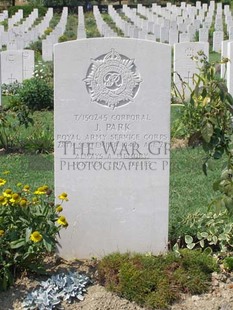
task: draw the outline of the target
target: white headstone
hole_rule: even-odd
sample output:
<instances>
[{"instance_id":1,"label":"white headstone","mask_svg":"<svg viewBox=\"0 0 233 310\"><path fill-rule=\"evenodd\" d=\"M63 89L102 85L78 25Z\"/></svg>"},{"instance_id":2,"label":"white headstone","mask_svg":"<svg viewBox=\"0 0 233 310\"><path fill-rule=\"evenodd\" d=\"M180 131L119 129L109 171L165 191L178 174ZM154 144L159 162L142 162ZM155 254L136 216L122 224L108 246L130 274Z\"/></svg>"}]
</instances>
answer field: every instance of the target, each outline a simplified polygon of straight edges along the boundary
<instances>
[{"instance_id":1,"label":"white headstone","mask_svg":"<svg viewBox=\"0 0 233 310\"><path fill-rule=\"evenodd\" d=\"M232 41L228 43L227 52L228 50L228 57L230 61L228 61L227 66L227 85L228 91L233 97L233 41Z\"/></svg>"},{"instance_id":2,"label":"white headstone","mask_svg":"<svg viewBox=\"0 0 233 310\"><path fill-rule=\"evenodd\" d=\"M190 36L190 41L196 41L196 33L195 26L191 24L188 26L188 32Z\"/></svg>"},{"instance_id":3,"label":"white headstone","mask_svg":"<svg viewBox=\"0 0 233 310\"><path fill-rule=\"evenodd\" d=\"M10 50L8 51L13 50L17 50L17 43L16 39L11 39L13 40L8 41L7 46L7 50Z\"/></svg>"},{"instance_id":4,"label":"white headstone","mask_svg":"<svg viewBox=\"0 0 233 310\"><path fill-rule=\"evenodd\" d=\"M178 25L178 29L179 31L184 33L185 32L187 31L187 24L185 23L181 23L179 24Z\"/></svg>"},{"instance_id":5,"label":"white headstone","mask_svg":"<svg viewBox=\"0 0 233 310\"><path fill-rule=\"evenodd\" d=\"M209 40L209 29L207 28L200 28L199 31L199 42L208 42Z\"/></svg>"},{"instance_id":6,"label":"white headstone","mask_svg":"<svg viewBox=\"0 0 233 310\"><path fill-rule=\"evenodd\" d=\"M223 31L223 25L222 20L218 20L215 24L214 29L215 27L215 31Z\"/></svg>"},{"instance_id":7,"label":"white headstone","mask_svg":"<svg viewBox=\"0 0 233 310\"><path fill-rule=\"evenodd\" d=\"M214 31L213 34L213 51L220 53L221 51L221 44L224 38L224 34L223 31Z\"/></svg>"},{"instance_id":8,"label":"white headstone","mask_svg":"<svg viewBox=\"0 0 233 310\"><path fill-rule=\"evenodd\" d=\"M178 90L182 92L183 90L182 86L182 82L179 77L180 76L183 81L188 84L188 86L192 89L194 85L193 82L193 75L198 72L198 65L197 61L193 60L192 58L198 55L198 52L203 51L208 58L209 52L209 43L201 42L193 42L187 43L179 43L174 45L174 72L175 70L174 78L174 82ZM188 96L190 93L190 91L186 85L184 92L185 96Z\"/></svg>"},{"instance_id":9,"label":"white headstone","mask_svg":"<svg viewBox=\"0 0 233 310\"><path fill-rule=\"evenodd\" d=\"M79 40L55 45L54 61L55 67L55 181L56 195L66 191L70 197L65 209L69 227L61 233L61 256L67 258L86 258L94 256L98 257L116 251L124 252L128 251L160 253L166 251L168 236L169 159L169 141L171 54L171 49L169 45L134 39L110 38Z\"/></svg>"},{"instance_id":10,"label":"white headstone","mask_svg":"<svg viewBox=\"0 0 233 310\"><path fill-rule=\"evenodd\" d=\"M34 71L35 62L34 59L34 50L28 50L26 49L22 51L23 63L23 79L29 79L33 77Z\"/></svg>"},{"instance_id":11,"label":"white headstone","mask_svg":"<svg viewBox=\"0 0 233 310\"><path fill-rule=\"evenodd\" d=\"M196 1L196 7L197 9L201 9L201 1Z\"/></svg>"},{"instance_id":12,"label":"white headstone","mask_svg":"<svg viewBox=\"0 0 233 310\"><path fill-rule=\"evenodd\" d=\"M228 58L228 43L232 41L228 40L224 40L223 42L222 40L221 49L221 59L226 58ZM220 74L221 78L222 78L226 79L227 77L227 63L223 63L225 64L221 64L221 70Z\"/></svg>"},{"instance_id":13,"label":"white headstone","mask_svg":"<svg viewBox=\"0 0 233 310\"><path fill-rule=\"evenodd\" d=\"M190 42L190 37L189 33L180 33L179 36L179 41L180 43L185 42Z\"/></svg>"},{"instance_id":14,"label":"white headstone","mask_svg":"<svg viewBox=\"0 0 233 310\"><path fill-rule=\"evenodd\" d=\"M15 50L10 51L2 51L1 54L1 71L2 83L9 84L10 84L16 81L18 82L22 82L23 78L23 62L22 51L17 50Z\"/></svg>"},{"instance_id":15,"label":"white headstone","mask_svg":"<svg viewBox=\"0 0 233 310\"><path fill-rule=\"evenodd\" d=\"M49 39L42 40L42 59L45 61L52 61L53 57L53 44L54 44L52 39L48 38Z\"/></svg>"},{"instance_id":16,"label":"white headstone","mask_svg":"<svg viewBox=\"0 0 233 310\"><path fill-rule=\"evenodd\" d=\"M230 26L229 29L229 40L233 40L233 26Z\"/></svg>"},{"instance_id":17,"label":"white headstone","mask_svg":"<svg viewBox=\"0 0 233 310\"><path fill-rule=\"evenodd\" d=\"M169 44L172 45L178 43L178 39L179 35L178 30L174 29L170 29L169 32Z\"/></svg>"},{"instance_id":18,"label":"white headstone","mask_svg":"<svg viewBox=\"0 0 233 310\"><path fill-rule=\"evenodd\" d=\"M160 30L160 42L164 43L168 43L169 41L169 28L165 27L161 27Z\"/></svg>"},{"instance_id":19,"label":"white headstone","mask_svg":"<svg viewBox=\"0 0 233 310\"><path fill-rule=\"evenodd\" d=\"M208 9L208 5L205 3L203 3L202 8L204 12L205 10L205 13Z\"/></svg>"}]
</instances>

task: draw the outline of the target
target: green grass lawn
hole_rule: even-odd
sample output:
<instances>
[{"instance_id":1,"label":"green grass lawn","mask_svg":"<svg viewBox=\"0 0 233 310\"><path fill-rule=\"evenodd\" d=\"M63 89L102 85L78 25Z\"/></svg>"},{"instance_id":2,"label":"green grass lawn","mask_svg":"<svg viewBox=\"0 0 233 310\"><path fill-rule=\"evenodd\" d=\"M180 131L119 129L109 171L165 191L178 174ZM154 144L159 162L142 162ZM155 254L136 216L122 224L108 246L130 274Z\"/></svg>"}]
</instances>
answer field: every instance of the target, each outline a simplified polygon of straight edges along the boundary
<instances>
[{"instance_id":1,"label":"green grass lawn","mask_svg":"<svg viewBox=\"0 0 233 310\"><path fill-rule=\"evenodd\" d=\"M187 214L192 213L199 209L206 212L211 201L216 195L212 187L214 181L218 179L223 161L220 160L213 162L213 169L209 171L206 177L202 171L202 165L205 154L201 147L196 148L190 148L176 149L171 151L171 161L170 184L170 216L169 227L170 239L177 239L186 229L186 234L189 231L190 227L183 227L181 220L185 218Z\"/></svg>"},{"instance_id":2,"label":"green grass lawn","mask_svg":"<svg viewBox=\"0 0 233 310\"><path fill-rule=\"evenodd\" d=\"M176 239L184 231L184 227L181 225L181 221L187 214L192 213L199 209L206 211L211 200L216 194L212 188L212 184L218 177L221 170L222 161L216 161L214 171L210 171L206 177L202 171L202 165L204 154L200 146L197 148L178 148L171 151L170 200L170 239ZM2 152L0 156L0 177L4 177L3 171L11 171L7 176L9 187L19 182L35 187L46 184L53 188L54 181L53 160L52 150L53 152L53 111L34 112L34 125L27 128L22 127L12 133L14 142L23 148L24 154L17 153L7 154ZM172 124L179 116L179 111L173 108L171 115ZM2 97L5 102L7 97ZM44 154L36 154L41 152Z\"/></svg>"},{"instance_id":3,"label":"green grass lawn","mask_svg":"<svg viewBox=\"0 0 233 310\"><path fill-rule=\"evenodd\" d=\"M221 61L221 54L213 51L211 52L210 53L209 58L210 62L217 62Z\"/></svg>"},{"instance_id":4,"label":"green grass lawn","mask_svg":"<svg viewBox=\"0 0 233 310\"><path fill-rule=\"evenodd\" d=\"M179 225L186 215L200 209L206 213L209 204L216 194L212 188L212 184L218 177L221 166L221 162L216 162L216 166L214 170L209 172L207 177L202 171L202 159L204 154L201 148L184 148L171 151L171 164L170 187L170 218L169 223L170 239L174 240L190 228ZM34 188L45 184L52 188L54 187L54 179L53 158L53 154L39 154L35 155L21 154L2 154L0 157L0 177L7 178L9 187L15 186L19 181L24 184L28 184ZM4 175L4 171L9 171L9 174Z\"/></svg>"},{"instance_id":5,"label":"green grass lawn","mask_svg":"<svg viewBox=\"0 0 233 310\"><path fill-rule=\"evenodd\" d=\"M54 187L53 174L53 157L52 153L53 149L53 111L45 111L41 112L34 112L33 116L34 124L26 128L23 126L16 126L5 130L10 145L12 145L15 152L13 153L5 152L3 148L0 152L0 177L7 178L10 187L20 182L24 184L29 184L33 187L36 187L45 184L49 185L50 187ZM10 97L3 96L2 105L7 104ZM0 128L0 135L3 135L3 130ZM4 175L4 171L9 171L9 174Z\"/></svg>"},{"instance_id":6,"label":"green grass lawn","mask_svg":"<svg viewBox=\"0 0 233 310\"><path fill-rule=\"evenodd\" d=\"M0 177L6 179L8 187L13 187L19 182L25 185L30 185L33 189L39 186L46 185L52 188L54 187L54 177L53 158L53 154L39 154L35 155L17 154L2 154L0 157Z\"/></svg>"},{"instance_id":7,"label":"green grass lawn","mask_svg":"<svg viewBox=\"0 0 233 310\"><path fill-rule=\"evenodd\" d=\"M178 238L180 234L184 231L184 227L181 225L181 221L187 214L192 213L199 209L206 211L211 200L216 195L212 188L212 185L219 175L221 164L221 162L216 162L216 168L207 175L206 177L202 171L202 159L204 154L200 147L194 149L188 148L171 150L171 165L170 188L170 226L169 230L171 239ZM0 155L0 168L1 177L7 178L10 187L19 182L25 184L29 184L33 187L35 187L46 184L53 188L54 180L53 159L53 155L49 154L28 155L22 154L12 154L4 155ZM8 175L4 176L4 171L11 171Z\"/></svg>"},{"instance_id":8,"label":"green grass lawn","mask_svg":"<svg viewBox=\"0 0 233 310\"><path fill-rule=\"evenodd\" d=\"M195 212L198 208L206 212L208 205L215 194L212 188L213 181L217 179L221 164L219 161L214 170L209 172L208 176L205 176L202 170L202 159L204 154L200 147L194 149L188 148L171 150L171 165L170 188L170 223L169 227L170 235L170 239L176 239L183 233L185 228L181 225L181 220L189 213ZM46 184L53 188L54 181L53 158L53 154L39 154L35 155L23 154L2 154L0 157L0 177L7 178L9 186L11 187L19 182L35 187ZM10 171L10 173L5 176L4 171Z\"/></svg>"}]
</instances>

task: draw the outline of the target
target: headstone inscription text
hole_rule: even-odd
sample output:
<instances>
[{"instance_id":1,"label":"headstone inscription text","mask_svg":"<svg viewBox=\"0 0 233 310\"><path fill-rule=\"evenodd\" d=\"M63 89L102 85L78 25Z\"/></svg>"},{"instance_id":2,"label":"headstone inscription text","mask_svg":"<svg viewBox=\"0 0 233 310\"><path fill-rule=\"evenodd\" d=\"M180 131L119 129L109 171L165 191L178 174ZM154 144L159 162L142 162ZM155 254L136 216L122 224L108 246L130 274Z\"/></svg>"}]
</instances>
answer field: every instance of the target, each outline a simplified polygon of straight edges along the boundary
<instances>
[{"instance_id":1,"label":"headstone inscription text","mask_svg":"<svg viewBox=\"0 0 233 310\"><path fill-rule=\"evenodd\" d=\"M69 200L66 211L69 228L61 233L61 255L66 258L100 256L115 251L162 252L166 250L168 230L169 163L170 84L171 46L142 40L115 38L81 40L55 45L55 181L56 193L68 192Z\"/></svg>"}]
</instances>

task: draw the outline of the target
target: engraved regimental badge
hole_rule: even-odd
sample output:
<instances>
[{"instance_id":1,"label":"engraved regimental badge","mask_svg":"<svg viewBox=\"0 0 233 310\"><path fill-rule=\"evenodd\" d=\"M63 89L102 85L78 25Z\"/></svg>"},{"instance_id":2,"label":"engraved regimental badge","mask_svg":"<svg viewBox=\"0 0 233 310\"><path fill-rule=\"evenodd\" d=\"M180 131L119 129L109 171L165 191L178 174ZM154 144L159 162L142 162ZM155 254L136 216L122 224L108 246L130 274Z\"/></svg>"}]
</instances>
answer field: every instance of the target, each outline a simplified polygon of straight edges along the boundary
<instances>
[{"instance_id":1,"label":"engraved regimental badge","mask_svg":"<svg viewBox=\"0 0 233 310\"><path fill-rule=\"evenodd\" d=\"M102 55L95 59L92 59L92 64L89 66L86 77L84 80L86 84L87 90L90 95L92 101L104 106L112 108L120 107L129 103L133 101L136 96L138 92L141 81L142 81L140 76L136 69L136 67L133 60L126 57L118 53L112 48L109 53Z\"/></svg>"}]
</instances>

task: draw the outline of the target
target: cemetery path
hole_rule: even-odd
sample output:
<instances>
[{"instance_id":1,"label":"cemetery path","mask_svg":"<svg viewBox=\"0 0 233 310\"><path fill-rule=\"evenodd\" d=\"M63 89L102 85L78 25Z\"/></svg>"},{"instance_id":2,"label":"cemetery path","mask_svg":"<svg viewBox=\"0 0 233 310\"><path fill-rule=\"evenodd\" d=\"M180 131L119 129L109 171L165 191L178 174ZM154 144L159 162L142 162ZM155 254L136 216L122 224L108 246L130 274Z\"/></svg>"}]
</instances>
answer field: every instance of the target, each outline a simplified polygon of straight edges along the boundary
<instances>
[{"instance_id":1,"label":"cemetery path","mask_svg":"<svg viewBox=\"0 0 233 310\"><path fill-rule=\"evenodd\" d=\"M89 287L83 301L71 304L63 304L65 310L74 310L78 309L83 310L150 310L138 306L107 291L96 283L95 279L97 275L96 270L96 262L92 261L74 261L70 262L60 261L54 264L54 259L53 264L49 261L51 274L63 272L69 270L76 271L87 274L92 280L94 284ZM183 295L180 301L172 306L169 310L233 310L233 273L229 274L220 273L222 274L213 273L212 278L212 286L209 293L198 296L193 296ZM32 275L22 275L22 277L16 281L15 285L11 289L6 292L0 293L0 310L22 310L22 306L21 302L28 292L30 291L38 285L40 281L45 280L43 277L36 277Z\"/></svg>"}]
</instances>

